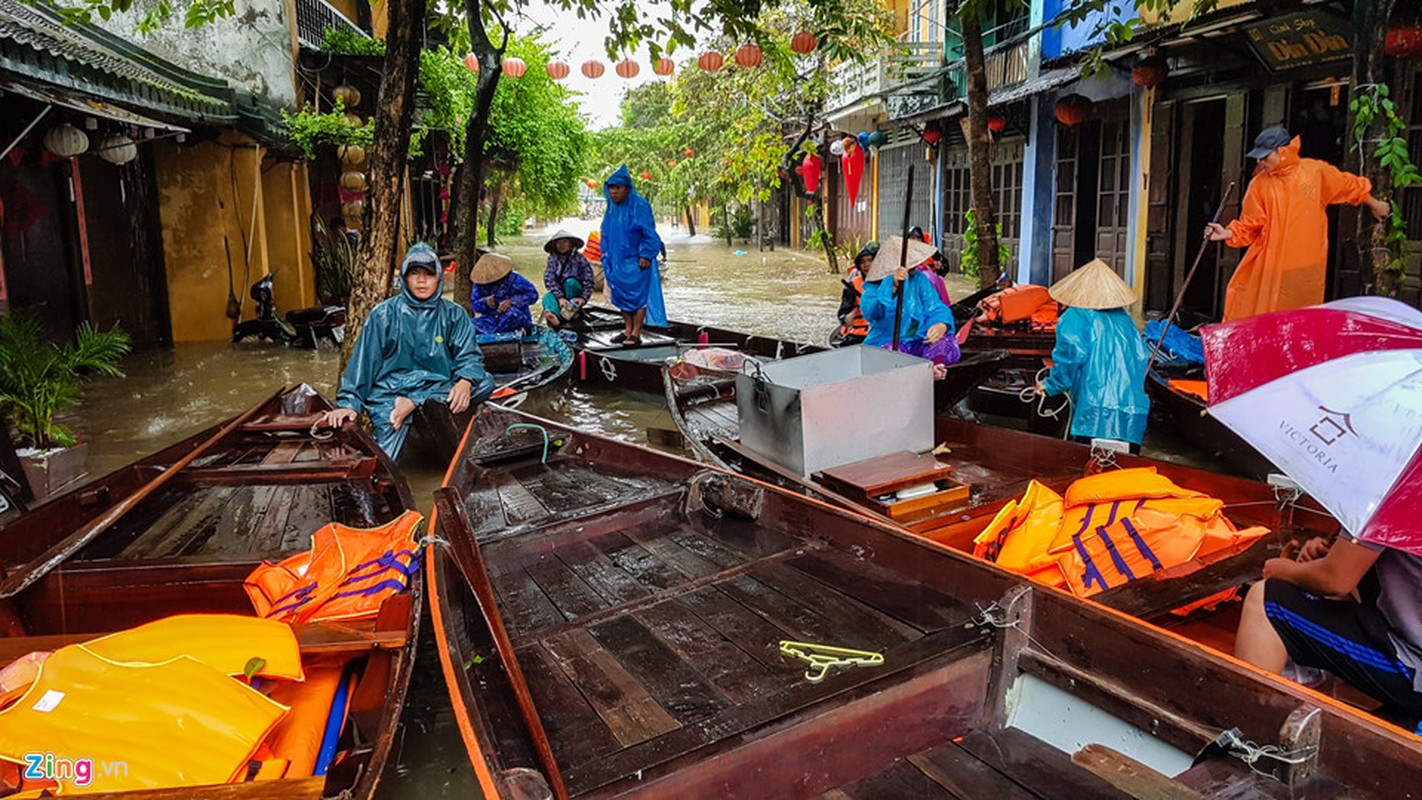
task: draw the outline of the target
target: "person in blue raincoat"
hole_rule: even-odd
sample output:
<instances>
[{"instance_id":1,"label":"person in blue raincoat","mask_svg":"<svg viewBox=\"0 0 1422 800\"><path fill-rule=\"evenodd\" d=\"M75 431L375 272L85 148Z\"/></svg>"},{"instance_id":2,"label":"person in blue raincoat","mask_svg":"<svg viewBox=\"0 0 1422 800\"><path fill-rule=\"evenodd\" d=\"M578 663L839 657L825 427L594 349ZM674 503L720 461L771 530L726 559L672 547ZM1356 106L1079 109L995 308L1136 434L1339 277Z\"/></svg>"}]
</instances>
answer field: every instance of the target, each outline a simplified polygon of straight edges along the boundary
<instances>
[{"instance_id":1,"label":"person in blue raincoat","mask_svg":"<svg viewBox=\"0 0 1422 800\"><path fill-rule=\"evenodd\" d=\"M904 294L899 324L899 351L934 361L935 378L941 380L947 376L946 367L957 362L961 356L955 336L955 326L950 307L942 301L933 285L918 265L932 256L933 248L920 242L908 242L906 267L896 267L904 245L901 236L890 236L868 266L859 310L870 326L863 345L888 349L893 347L894 325L898 304L897 292Z\"/></svg>"},{"instance_id":2,"label":"person in blue raincoat","mask_svg":"<svg viewBox=\"0 0 1422 800\"><path fill-rule=\"evenodd\" d=\"M1048 291L1053 298L1067 307L1056 326L1056 342L1052 355L1054 365L1047 377L1036 385L1037 391L1048 395L1067 394L1071 402L1071 437L1087 444L1093 437L1128 442L1132 452L1138 452L1145 431L1150 405L1145 389L1148 354L1137 326L1124 308L1137 301L1135 293L1106 262L1096 259L1054 284Z\"/></svg>"},{"instance_id":3,"label":"person in blue raincoat","mask_svg":"<svg viewBox=\"0 0 1422 800\"><path fill-rule=\"evenodd\" d=\"M457 414L490 397L494 382L484 368L473 325L463 308L441 296L443 273L434 250L422 242L411 246L402 265L402 293L377 304L366 319L342 377L335 408L324 415L319 424L334 428L354 420L361 411L370 415L378 445L393 459L397 458L409 433L406 421L419 405L429 402L446 404L450 412Z\"/></svg>"},{"instance_id":4,"label":"person in blue raincoat","mask_svg":"<svg viewBox=\"0 0 1422 800\"><path fill-rule=\"evenodd\" d=\"M496 253L483 253L470 273L472 285L470 307L478 334L490 334L531 330L533 323L529 308L539 300L537 288L527 279L513 271L513 262L507 256Z\"/></svg>"},{"instance_id":5,"label":"person in blue raincoat","mask_svg":"<svg viewBox=\"0 0 1422 800\"><path fill-rule=\"evenodd\" d=\"M655 228L655 220L650 204L635 191L628 168L623 164L606 181L604 191L608 202L601 226L600 242L603 268L610 291L611 302L623 313L624 332L613 339L625 346L639 345L643 324L664 328L666 322L657 259L664 248Z\"/></svg>"}]
</instances>

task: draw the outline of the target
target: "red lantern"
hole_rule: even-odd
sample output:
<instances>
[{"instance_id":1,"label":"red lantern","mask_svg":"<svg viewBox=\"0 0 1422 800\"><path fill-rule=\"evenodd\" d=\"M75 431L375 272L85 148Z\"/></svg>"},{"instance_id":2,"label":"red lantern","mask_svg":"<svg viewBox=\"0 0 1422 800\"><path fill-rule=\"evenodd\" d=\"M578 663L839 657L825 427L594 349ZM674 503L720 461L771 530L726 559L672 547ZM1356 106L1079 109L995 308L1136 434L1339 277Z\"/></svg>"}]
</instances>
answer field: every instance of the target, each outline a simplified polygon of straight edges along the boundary
<instances>
[{"instance_id":1,"label":"red lantern","mask_svg":"<svg viewBox=\"0 0 1422 800\"><path fill-rule=\"evenodd\" d=\"M846 144L844 154L841 158L841 167L849 197L851 205L856 204L859 187L865 164L865 156L863 148ZM854 141L847 138L846 142Z\"/></svg>"},{"instance_id":2,"label":"red lantern","mask_svg":"<svg viewBox=\"0 0 1422 800\"><path fill-rule=\"evenodd\" d=\"M803 176L806 191L813 195L817 190L822 170L822 160L817 155L807 154L796 171Z\"/></svg>"},{"instance_id":3,"label":"red lantern","mask_svg":"<svg viewBox=\"0 0 1422 800\"><path fill-rule=\"evenodd\" d=\"M1006 121L1004 117L997 115L989 115L987 121L987 129L995 133L1000 133L1006 128Z\"/></svg>"},{"instance_id":4,"label":"red lantern","mask_svg":"<svg viewBox=\"0 0 1422 800\"><path fill-rule=\"evenodd\" d=\"M640 178L645 181L649 181L652 177L651 173L647 171L640 172Z\"/></svg>"},{"instance_id":5,"label":"red lantern","mask_svg":"<svg viewBox=\"0 0 1422 800\"><path fill-rule=\"evenodd\" d=\"M1059 123L1070 127L1078 125L1090 118L1094 110L1094 102L1081 95L1073 94L1060 98L1056 103L1054 109L1054 116Z\"/></svg>"},{"instance_id":6,"label":"red lantern","mask_svg":"<svg viewBox=\"0 0 1422 800\"><path fill-rule=\"evenodd\" d=\"M759 46L752 43L748 43L739 47L735 52L734 59L739 66L747 68L752 68L758 66L762 60L762 52Z\"/></svg>"},{"instance_id":7,"label":"red lantern","mask_svg":"<svg viewBox=\"0 0 1422 800\"><path fill-rule=\"evenodd\" d=\"M718 52L714 51L710 51L701 55L698 59L698 64L703 71L713 72L721 68L724 62L722 55Z\"/></svg>"},{"instance_id":8,"label":"red lantern","mask_svg":"<svg viewBox=\"0 0 1422 800\"><path fill-rule=\"evenodd\" d=\"M666 165L670 168L675 168L676 164L675 160L668 160Z\"/></svg>"},{"instance_id":9,"label":"red lantern","mask_svg":"<svg viewBox=\"0 0 1422 800\"><path fill-rule=\"evenodd\" d=\"M512 78L521 78L526 72L527 67L525 62L521 59L516 57L509 57L504 59L502 64L504 74Z\"/></svg>"},{"instance_id":10,"label":"red lantern","mask_svg":"<svg viewBox=\"0 0 1422 800\"><path fill-rule=\"evenodd\" d=\"M568 77L570 73L570 66L565 62L560 60L556 60L548 63L546 68L548 76L554 80L562 80Z\"/></svg>"},{"instance_id":11,"label":"red lantern","mask_svg":"<svg viewBox=\"0 0 1422 800\"><path fill-rule=\"evenodd\" d=\"M1398 24L1386 31L1383 48L1386 55L1399 59L1409 59L1422 51L1422 24Z\"/></svg>"},{"instance_id":12,"label":"red lantern","mask_svg":"<svg viewBox=\"0 0 1422 800\"><path fill-rule=\"evenodd\" d=\"M921 137L928 145L933 145L939 142L942 136L942 129L934 128L928 128L923 131Z\"/></svg>"},{"instance_id":13,"label":"red lantern","mask_svg":"<svg viewBox=\"0 0 1422 800\"><path fill-rule=\"evenodd\" d=\"M595 79L599 78L604 74L605 68L601 62L595 59L586 61L582 64L581 69L582 73L589 79Z\"/></svg>"},{"instance_id":14,"label":"red lantern","mask_svg":"<svg viewBox=\"0 0 1422 800\"><path fill-rule=\"evenodd\" d=\"M655 61L652 68L654 73L660 76L671 76L675 70L675 63L671 58L663 56Z\"/></svg>"},{"instance_id":15,"label":"red lantern","mask_svg":"<svg viewBox=\"0 0 1422 800\"><path fill-rule=\"evenodd\" d=\"M693 149L687 148L684 152L684 158L692 158L695 154Z\"/></svg>"},{"instance_id":16,"label":"red lantern","mask_svg":"<svg viewBox=\"0 0 1422 800\"><path fill-rule=\"evenodd\" d=\"M480 70L479 62L474 53L468 53L464 58L464 63L467 69L476 73Z\"/></svg>"},{"instance_id":17,"label":"red lantern","mask_svg":"<svg viewBox=\"0 0 1422 800\"><path fill-rule=\"evenodd\" d=\"M1131 75L1134 84L1147 88L1152 88L1159 85L1165 81L1169 73L1168 62L1162 56L1151 56L1140 61L1132 68Z\"/></svg>"},{"instance_id":18,"label":"red lantern","mask_svg":"<svg viewBox=\"0 0 1422 800\"><path fill-rule=\"evenodd\" d=\"M640 67L636 62L629 58L625 58L615 65L615 70L618 75L625 79L630 79L636 76L640 72Z\"/></svg>"},{"instance_id":19,"label":"red lantern","mask_svg":"<svg viewBox=\"0 0 1422 800\"><path fill-rule=\"evenodd\" d=\"M586 186L591 189L595 189L597 186L597 182L591 179L586 181Z\"/></svg>"},{"instance_id":20,"label":"red lantern","mask_svg":"<svg viewBox=\"0 0 1422 800\"><path fill-rule=\"evenodd\" d=\"M795 53L803 55L811 52L818 46L818 41L815 35L808 31L801 31L792 37L790 43L791 48Z\"/></svg>"}]
</instances>

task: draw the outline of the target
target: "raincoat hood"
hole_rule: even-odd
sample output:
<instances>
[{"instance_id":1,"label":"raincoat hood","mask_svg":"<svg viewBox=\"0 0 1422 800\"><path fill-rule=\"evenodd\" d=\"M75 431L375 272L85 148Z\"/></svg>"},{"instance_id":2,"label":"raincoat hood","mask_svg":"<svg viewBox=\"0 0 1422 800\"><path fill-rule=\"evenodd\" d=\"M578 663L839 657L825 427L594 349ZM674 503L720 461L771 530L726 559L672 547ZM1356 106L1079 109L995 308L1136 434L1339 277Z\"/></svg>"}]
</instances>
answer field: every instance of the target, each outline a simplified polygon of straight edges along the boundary
<instances>
[{"instance_id":1,"label":"raincoat hood","mask_svg":"<svg viewBox=\"0 0 1422 800\"><path fill-rule=\"evenodd\" d=\"M1280 164L1268 173L1280 177L1284 177L1290 174L1299 166L1301 159L1300 155L1301 143L1300 137L1294 136L1289 143L1279 149L1280 159Z\"/></svg>"},{"instance_id":2,"label":"raincoat hood","mask_svg":"<svg viewBox=\"0 0 1422 800\"><path fill-rule=\"evenodd\" d=\"M424 243L416 243L409 248L401 267L401 299L412 308L421 309L437 307L442 300L443 288L443 271L440 266L437 254L430 246ZM411 269L417 267L431 270L438 279L436 292L429 298L424 300L417 299L404 281Z\"/></svg>"},{"instance_id":3,"label":"raincoat hood","mask_svg":"<svg viewBox=\"0 0 1422 800\"><path fill-rule=\"evenodd\" d=\"M625 186L629 188L628 198L638 196L629 171L626 165L624 164L617 168L605 182L604 187L604 194L609 204L613 203L607 188L614 186ZM623 203L627 203L626 198Z\"/></svg>"}]
</instances>

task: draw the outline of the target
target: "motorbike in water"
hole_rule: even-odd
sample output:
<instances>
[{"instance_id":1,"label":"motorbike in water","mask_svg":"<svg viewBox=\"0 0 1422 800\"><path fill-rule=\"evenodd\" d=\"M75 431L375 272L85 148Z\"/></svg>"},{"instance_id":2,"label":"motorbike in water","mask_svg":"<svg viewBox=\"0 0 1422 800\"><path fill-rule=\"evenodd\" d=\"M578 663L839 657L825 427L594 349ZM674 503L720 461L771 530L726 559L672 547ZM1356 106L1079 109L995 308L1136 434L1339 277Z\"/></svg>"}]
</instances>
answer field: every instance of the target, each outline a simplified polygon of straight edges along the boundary
<instances>
[{"instance_id":1,"label":"motorbike in water","mask_svg":"<svg viewBox=\"0 0 1422 800\"><path fill-rule=\"evenodd\" d=\"M338 348L342 345L347 313L344 307L336 305L320 305L288 311L283 318L277 314L272 288L275 273L269 273L250 287L249 294L257 306L257 318L237 323L234 327L232 342L239 342L249 337L300 348L317 349L322 340L328 341Z\"/></svg>"}]
</instances>

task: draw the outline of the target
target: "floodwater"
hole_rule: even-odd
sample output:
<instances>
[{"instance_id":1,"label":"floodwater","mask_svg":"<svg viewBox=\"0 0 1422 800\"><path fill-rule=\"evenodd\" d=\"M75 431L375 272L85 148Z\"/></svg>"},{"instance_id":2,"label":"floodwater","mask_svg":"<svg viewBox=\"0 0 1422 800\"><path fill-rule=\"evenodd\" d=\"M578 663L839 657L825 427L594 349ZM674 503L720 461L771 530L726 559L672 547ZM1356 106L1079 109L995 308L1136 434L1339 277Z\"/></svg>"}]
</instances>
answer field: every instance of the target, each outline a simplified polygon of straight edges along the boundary
<instances>
[{"instance_id":1,"label":"floodwater","mask_svg":"<svg viewBox=\"0 0 1422 800\"><path fill-rule=\"evenodd\" d=\"M134 354L123 363L128 377L96 380L75 410L62 420L90 445L90 473L100 476L253 406L281 387L306 382L328 397L335 397L338 355L330 348L312 352L246 342L177 345L170 350ZM670 317L799 341L822 343L835 319L843 276L829 273L821 256L783 249L762 252L745 243L727 248L725 241L664 229L669 258L664 275L664 292ZM397 744L397 759L382 781L381 798L471 798L479 792L454 722L431 636L422 639L414 681ZM560 396L532 400L525 409L630 441L645 442L648 428L674 428L660 398L574 388ZM541 237L552 230L512 240L498 248L512 257L520 272L540 286L544 260ZM417 498L427 513L443 470L413 468L406 473ZM562 225L582 236L597 223L569 218ZM960 297L971 291L964 281L949 279L951 296Z\"/></svg>"}]
</instances>

